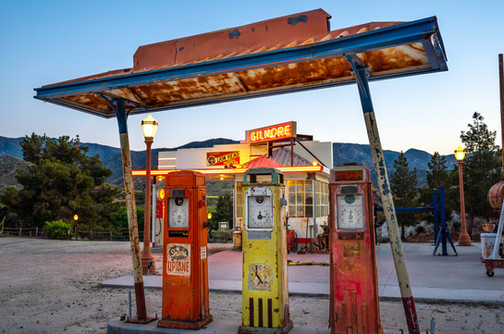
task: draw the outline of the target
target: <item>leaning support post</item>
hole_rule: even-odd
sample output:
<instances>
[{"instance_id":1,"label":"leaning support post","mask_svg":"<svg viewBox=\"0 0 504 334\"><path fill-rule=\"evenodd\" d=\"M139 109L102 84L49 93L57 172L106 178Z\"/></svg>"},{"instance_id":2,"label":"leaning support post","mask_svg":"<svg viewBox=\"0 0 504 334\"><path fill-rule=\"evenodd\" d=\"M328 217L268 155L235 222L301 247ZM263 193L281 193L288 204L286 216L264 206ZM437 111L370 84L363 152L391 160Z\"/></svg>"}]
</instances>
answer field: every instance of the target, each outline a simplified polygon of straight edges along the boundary
<instances>
[{"instance_id":1,"label":"leaning support post","mask_svg":"<svg viewBox=\"0 0 504 334\"><path fill-rule=\"evenodd\" d=\"M370 93L368 82L369 68L363 64L356 55L346 56L347 60L351 65L355 75L360 97L366 125L373 161L378 182L380 196L382 203L389 235L390 242L404 309L409 333L416 334L420 333L416 311L410 283L401 241L396 214L382 148Z\"/></svg>"},{"instance_id":2,"label":"leaning support post","mask_svg":"<svg viewBox=\"0 0 504 334\"><path fill-rule=\"evenodd\" d=\"M129 237L132 256L134 286L137 314L137 319L129 319L129 322L141 323L145 324L155 319L153 318L147 318L146 309L144 285L143 281L140 248L139 236L133 183L131 162L131 158L127 128L127 115L125 107L125 101L122 99L117 99L112 102L108 101L113 106L118 122L123 170L123 174L129 231Z\"/></svg>"}]
</instances>

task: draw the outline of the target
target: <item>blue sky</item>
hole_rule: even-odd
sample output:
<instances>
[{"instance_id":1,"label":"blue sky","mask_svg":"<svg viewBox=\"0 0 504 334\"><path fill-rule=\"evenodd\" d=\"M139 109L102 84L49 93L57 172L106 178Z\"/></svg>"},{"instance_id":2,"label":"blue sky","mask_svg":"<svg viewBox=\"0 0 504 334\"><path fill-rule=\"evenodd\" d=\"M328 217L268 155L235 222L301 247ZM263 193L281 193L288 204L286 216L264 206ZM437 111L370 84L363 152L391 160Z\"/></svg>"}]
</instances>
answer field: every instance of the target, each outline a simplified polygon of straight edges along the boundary
<instances>
[{"instance_id":1,"label":"blue sky","mask_svg":"<svg viewBox=\"0 0 504 334\"><path fill-rule=\"evenodd\" d=\"M332 15L331 26L332 30L374 21L410 21L436 15L447 53L449 71L370 83L377 120L384 149L403 151L414 148L432 153L451 154L460 143L460 131L466 130L474 111L480 112L491 130L496 130L500 147L500 125L498 69L498 54L504 52L504 0L471 1L467 0L381 1L261 1L153 1L105 1L22 1L0 0L0 6L0 137L22 137L33 132L54 137L79 135L82 141L120 147L116 119L105 119L33 99L34 89L44 85L111 70L132 67L133 56L138 46L243 25L284 15L320 8ZM220 137L243 140L246 130L291 120L298 121L298 133L313 134L316 140L366 144L368 141L356 85L293 94L153 113L160 125L153 147L175 147L191 141ZM146 115L131 116L128 121L131 148L136 151L145 149L140 123Z\"/></svg>"}]
</instances>

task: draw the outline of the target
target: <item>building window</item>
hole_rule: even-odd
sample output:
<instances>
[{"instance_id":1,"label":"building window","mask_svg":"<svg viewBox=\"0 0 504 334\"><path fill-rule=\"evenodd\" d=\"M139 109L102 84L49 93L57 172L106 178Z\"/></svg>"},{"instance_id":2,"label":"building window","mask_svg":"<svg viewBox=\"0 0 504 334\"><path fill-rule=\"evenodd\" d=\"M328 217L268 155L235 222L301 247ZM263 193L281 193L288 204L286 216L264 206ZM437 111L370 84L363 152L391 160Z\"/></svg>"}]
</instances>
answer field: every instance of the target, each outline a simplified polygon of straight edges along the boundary
<instances>
[{"instance_id":1,"label":"building window","mask_svg":"<svg viewBox=\"0 0 504 334\"><path fill-rule=\"evenodd\" d=\"M316 181L316 198L314 202L313 198L313 180L286 180L286 188L287 192L286 196L288 201L288 213L289 217L313 218L314 205L316 205L316 217L327 217L329 212L329 189L328 184L320 181ZM244 217L243 199L242 182L235 182L235 215L238 219Z\"/></svg>"},{"instance_id":2,"label":"building window","mask_svg":"<svg viewBox=\"0 0 504 334\"><path fill-rule=\"evenodd\" d=\"M288 213L289 217L313 217L313 186L311 180L287 180L288 206Z\"/></svg>"},{"instance_id":3,"label":"building window","mask_svg":"<svg viewBox=\"0 0 504 334\"><path fill-rule=\"evenodd\" d=\"M319 182L321 181L316 181L316 216L319 217L324 217L328 216L329 212L329 188L327 183Z\"/></svg>"}]
</instances>

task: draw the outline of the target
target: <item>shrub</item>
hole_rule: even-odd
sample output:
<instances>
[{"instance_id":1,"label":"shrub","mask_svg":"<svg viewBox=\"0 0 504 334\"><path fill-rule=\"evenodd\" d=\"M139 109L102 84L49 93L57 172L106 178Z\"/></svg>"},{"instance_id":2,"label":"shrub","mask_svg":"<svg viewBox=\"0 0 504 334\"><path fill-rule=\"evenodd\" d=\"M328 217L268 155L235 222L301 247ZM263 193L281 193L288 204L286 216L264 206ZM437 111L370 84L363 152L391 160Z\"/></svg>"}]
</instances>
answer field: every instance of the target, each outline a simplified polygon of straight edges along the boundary
<instances>
[{"instance_id":1,"label":"shrub","mask_svg":"<svg viewBox=\"0 0 504 334\"><path fill-rule=\"evenodd\" d=\"M390 241L388 237L379 236L377 239L378 243L388 243Z\"/></svg>"},{"instance_id":2,"label":"shrub","mask_svg":"<svg viewBox=\"0 0 504 334\"><path fill-rule=\"evenodd\" d=\"M421 233L425 231L424 227L421 225L417 225L419 226L416 226L415 230L417 234Z\"/></svg>"},{"instance_id":3,"label":"shrub","mask_svg":"<svg viewBox=\"0 0 504 334\"><path fill-rule=\"evenodd\" d=\"M71 225L68 223L62 222L64 221L60 219L60 220L50 222L46 221L44 226L43 229L46 234L50 239L54 239L63 240L71 238L72 234L71 229Z\"/></svg>"},{"instance_id":4,"label":"shrub","mask_svg":"<svg viewBox=\"0 0 504 334\"><path fill-rule=\"evenodd\" d=\"M221 243L232 242L233 231L234 230L231 229L227 230L215 230L217 231L212 230L211 233L211 237L209 241L212 242L217 242Z\"/></svg>"}]
</instances>

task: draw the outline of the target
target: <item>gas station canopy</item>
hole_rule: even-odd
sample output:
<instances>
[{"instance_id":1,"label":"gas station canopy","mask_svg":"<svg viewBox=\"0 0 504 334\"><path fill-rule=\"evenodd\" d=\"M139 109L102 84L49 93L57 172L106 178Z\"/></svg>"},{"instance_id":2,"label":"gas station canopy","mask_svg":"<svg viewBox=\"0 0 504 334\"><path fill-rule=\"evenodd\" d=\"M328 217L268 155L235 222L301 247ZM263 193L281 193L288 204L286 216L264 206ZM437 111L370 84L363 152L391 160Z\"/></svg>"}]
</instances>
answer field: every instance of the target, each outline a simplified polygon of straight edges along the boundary
<instances>
[{"instance_id":1,"label":"gas station canopy","mask_svg":"<svg viewBox=\"0 0 504 334\"><path fill-rule=\"evenodd\" d=\"M369 68L368 81L447 70L445 51L435 16L410 22L373 22L331 31L329 24L330 15L320 9L233 28L147 45L140 46L133 57L133 67L89 76L36 88L35 98L107 118L116 116L110 102L117 99L126 100L126 109L130 114L151 112L317 88L354 83L356 78L346 57L351 57Z\"/></svg>"}]
</instances>

